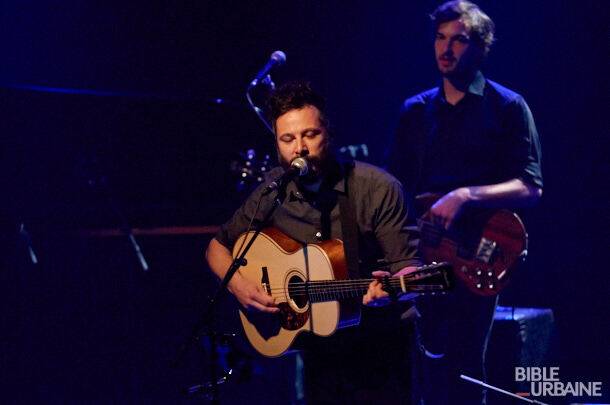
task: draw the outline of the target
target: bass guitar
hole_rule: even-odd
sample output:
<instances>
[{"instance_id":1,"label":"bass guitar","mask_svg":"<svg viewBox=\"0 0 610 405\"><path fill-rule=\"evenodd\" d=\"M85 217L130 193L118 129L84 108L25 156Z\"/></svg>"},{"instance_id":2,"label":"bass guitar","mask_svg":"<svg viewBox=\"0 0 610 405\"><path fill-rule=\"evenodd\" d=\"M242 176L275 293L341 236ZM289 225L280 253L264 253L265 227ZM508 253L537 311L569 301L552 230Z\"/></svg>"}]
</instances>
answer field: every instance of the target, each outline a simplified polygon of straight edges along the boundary
<instances>
[{"instance_id":1,"label":"bass guitar","mask_svg":"<svg viewBox=\"0 0 610 405\"><path fill-rule=\"evenodd\" d=\"M429 209L441 197L435 194L424 194L416 197L416 205L419 212L426 212L418 221L420 236L419 250L425 262L447 262L452 265L457 278L473 293L484 296L492 296L497 294L508 284L510 275L520 260L526 259L527 251L527 233L519 216L513 212L503 209L467 209L447 230L431 221Z\"/></svg>"}]
</instances>

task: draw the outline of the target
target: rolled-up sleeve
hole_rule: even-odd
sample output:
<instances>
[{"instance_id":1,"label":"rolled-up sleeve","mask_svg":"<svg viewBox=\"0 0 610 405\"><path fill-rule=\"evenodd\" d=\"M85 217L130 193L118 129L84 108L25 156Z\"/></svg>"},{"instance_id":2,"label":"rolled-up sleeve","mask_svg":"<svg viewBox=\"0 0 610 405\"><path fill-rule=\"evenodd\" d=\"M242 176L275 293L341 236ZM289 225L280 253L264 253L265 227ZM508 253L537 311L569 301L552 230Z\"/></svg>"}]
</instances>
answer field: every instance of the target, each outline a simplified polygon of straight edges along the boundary
<instances>
[{"instance_id":1,"label":"rolled-up sleeve","mask_svg":"<svg viewBox=\"0 0 610 405\"><path fill-rule=\"evenodd\" d=\"M528 105L522 97L519 97L509 103L506 125L510 132L511 139L508 149L511 165L514 169L514 176L529 184L542 188L543 184L541 165L541 147L539 137L533 117Z\"/></svg>"}]
</instances>

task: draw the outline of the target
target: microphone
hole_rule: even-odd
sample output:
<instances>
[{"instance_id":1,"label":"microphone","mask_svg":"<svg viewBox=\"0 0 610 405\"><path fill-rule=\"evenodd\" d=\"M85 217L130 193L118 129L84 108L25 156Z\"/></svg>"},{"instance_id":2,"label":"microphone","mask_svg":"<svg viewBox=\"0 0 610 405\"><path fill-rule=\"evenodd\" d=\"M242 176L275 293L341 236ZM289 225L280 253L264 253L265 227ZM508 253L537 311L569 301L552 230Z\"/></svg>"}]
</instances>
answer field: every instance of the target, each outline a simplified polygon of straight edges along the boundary
<instances>
[{"instance_id":1,"label":"microphone","mask_svg":"<svg viewBox=\"0 0 610 405\"><path fill-rule=\"evenodd\" d=\"M283 65L286 61L286 56L284 52L277 50L271 54L270 58L266 65L260 70L250 84L250 87L253 87L257 85L259 81L269 74L270 71L277 66Z\"/></svg>"},{"instance_id":2,"label":"microphone","mask_svg":"<svg viewBox=\"0 0 610 405\"><path fill-rule=\"evenodd\" d=\"M307 160L301 157L296 157L298 158L293 159L289 168L280 176L275 180L265 187L262 195L266 195L275 190L283 187L290 181L297 177L303 176L307 174L309 169Z\"/></svg>"}]
</instances>

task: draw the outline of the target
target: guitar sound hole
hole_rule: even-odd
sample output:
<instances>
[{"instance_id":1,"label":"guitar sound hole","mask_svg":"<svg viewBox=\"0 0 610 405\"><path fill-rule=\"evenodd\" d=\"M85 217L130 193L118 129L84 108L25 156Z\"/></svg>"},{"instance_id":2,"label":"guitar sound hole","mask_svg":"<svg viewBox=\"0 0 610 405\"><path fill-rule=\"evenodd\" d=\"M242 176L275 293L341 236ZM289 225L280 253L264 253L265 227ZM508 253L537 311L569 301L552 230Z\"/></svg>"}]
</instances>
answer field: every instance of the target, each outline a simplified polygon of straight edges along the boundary
<instances>
[{"instance_id":1,"label":"guitar sound hole","mask_svg":"<svg viewBox=\"0 0 610 405\"><path fill-rule=\"evenodd\" d=\"M289 280L288 286L288 290L289 296L298 308L301 309L305 307L308 302L306 288L304 280L294 274Z\"/></svg>"}]
</instances>

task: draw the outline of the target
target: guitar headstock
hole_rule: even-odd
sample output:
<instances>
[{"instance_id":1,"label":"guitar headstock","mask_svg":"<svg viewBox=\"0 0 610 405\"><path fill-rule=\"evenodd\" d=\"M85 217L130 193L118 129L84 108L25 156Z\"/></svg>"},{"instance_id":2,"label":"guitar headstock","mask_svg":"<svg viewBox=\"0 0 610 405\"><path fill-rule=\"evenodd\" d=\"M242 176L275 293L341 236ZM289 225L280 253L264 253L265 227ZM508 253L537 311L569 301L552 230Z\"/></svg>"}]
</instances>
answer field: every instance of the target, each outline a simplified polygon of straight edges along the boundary
<instances>
[{"instance_id":1,"label":"guitar headstock","mask_svg":"<svg viewBox=\"0 0 610 405\"><path fill-rule=\"evenodd\" d=\"M441 294L451 290L454 284L453 279L452 266L446 262L434 263L422 266L407 274L400 277L400 285L403 293L412 292L435 295L439 293Z\"/></svg>"}]
</instances>

